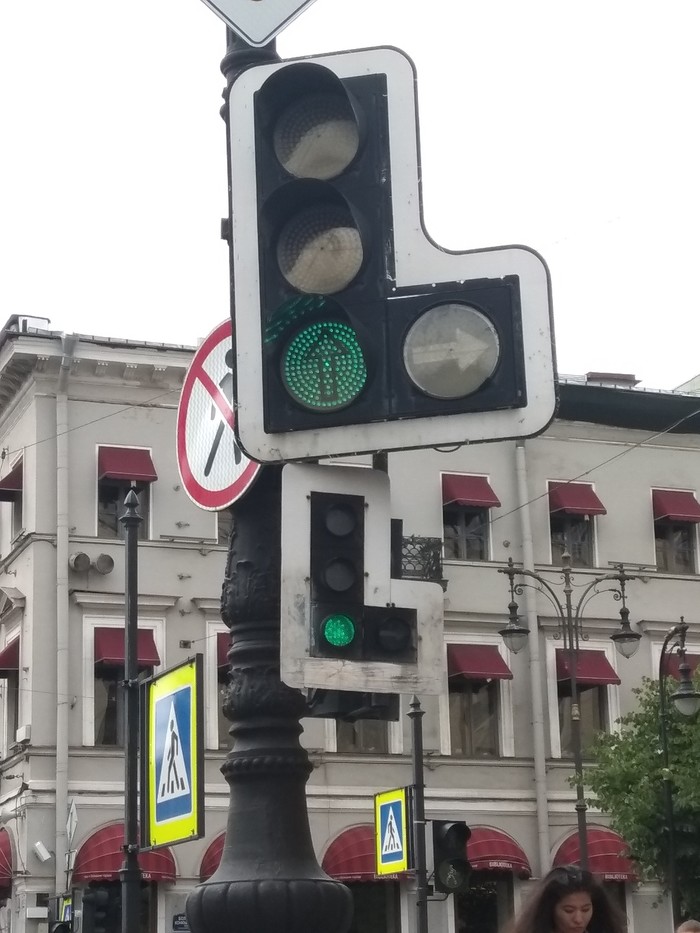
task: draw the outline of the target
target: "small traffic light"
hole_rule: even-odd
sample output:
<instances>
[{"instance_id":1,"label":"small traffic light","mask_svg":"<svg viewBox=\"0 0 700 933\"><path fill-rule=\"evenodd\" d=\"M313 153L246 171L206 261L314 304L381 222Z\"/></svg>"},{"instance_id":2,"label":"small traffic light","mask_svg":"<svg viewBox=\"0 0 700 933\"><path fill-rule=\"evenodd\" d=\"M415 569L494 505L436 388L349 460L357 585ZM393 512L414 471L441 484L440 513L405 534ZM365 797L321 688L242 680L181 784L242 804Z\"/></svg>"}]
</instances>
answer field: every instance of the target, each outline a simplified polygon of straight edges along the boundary
<instances>
[{"instance_id":1,"label":"small traffic light","mask_svg":"<svg viewBox=\"0 0 700 933\"><path fill-rule=\"evenodd\" d=\"M365 719L379 721L398 721L400 717L400 698L398 694L378 693L369 693L316 689L309 692L307 715L313 718L328 718L350 722L354 722L359 719Z\"/></svg>"},{"instance_id":2,"label":"small traffic light","mask_svg":"<svg viewBox=\"0 0 700 933\"><path fill-rule=\"evenodd\" d=\"M61 920L63 921L51 921L49 924L49 933L71 933L72 929L71 921Z\"/></svg>"},{"instance_id":3,"label":"small traffic light","mask_svg":"<svg viewBox=\"0 0 700 933\"><path fill-rule=\"evenodd\" d=\"M467 856L467 844L472 832L464 821L450 821L432 820L434 882L433 884L435 891L448 894L461 893L468 889L471 869Z\"/></svg>"},{"instance_id":4,"label":"small traffic light","mask_svg":"<svg viewBox=\"0 0 700 933\"><path fill-rule=\"evenodd\" d=\"M548 271L540 256L521 246L457 253L442 251L424 233L421 216L414 70L411 61L397 49L379 48L249 67L233 81L229 102L232 219L231 230L235 315L237 427L241 444L250 456L263 462L529 436L544 429L553 416L556 401Z\"/></svg>"},{"instance_id":5,"label":"small traffic light","mask_svg":"<svg viewBox=\"0 0 700 933\"><path fill-rule=\"evenodd\" d=\"M108 924L108 911L110 900L110 891L106 884L92 883L82 893L82 910L81 933L111 933Z\"/></svg>"}]
</instances>

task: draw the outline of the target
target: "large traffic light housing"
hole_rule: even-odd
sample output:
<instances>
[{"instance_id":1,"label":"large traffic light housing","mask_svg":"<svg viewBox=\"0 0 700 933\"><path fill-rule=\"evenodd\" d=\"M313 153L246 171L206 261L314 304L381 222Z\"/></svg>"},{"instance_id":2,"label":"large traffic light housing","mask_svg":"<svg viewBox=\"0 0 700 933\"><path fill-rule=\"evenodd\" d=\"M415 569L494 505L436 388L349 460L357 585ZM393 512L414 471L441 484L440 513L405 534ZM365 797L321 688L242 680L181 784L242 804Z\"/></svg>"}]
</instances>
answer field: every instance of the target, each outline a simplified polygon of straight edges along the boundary
<instances>
[{"instance_id":1,"label":"large traffic light housing","mask_svg":"<svg viewBox=\"0 0 700 933\"><path fill-rule=\"evenodd\" d=\"M468 889L471 869L467 856L467 844L472 832L464 821L452 821L432 820L433 884L434 890L445 894L461 893Z\"/></svg>"},{"instance_id":2,"label":"large traffic light housing","mask_svg":"<svg viewBox=\"0 0 700 933\"><path fill-rule=\"evenodd\" d=\"M106 885L98 883L91 883L82 893L81 903L82 907L81 933L111 933L109 922L110 890Z\"/></svg>"},{"instance_id":3,"label":"large traffic light housing","mask_svg":"<svg viewBox=\"0 0 700 933\"><path fill-rule=\"evenodd\" d=\"M368 694L441 693L445 688L443 633L444 593L437 583L391 579L391 526L389 477L378 470L327 465L287 464L282 471L282 528L280 664L281 678L290 686Z\"/></svg>"},{"instance_id":4,"label":"large traffic light housing","mask_svg":"<svg viewBox=\"0 0 700 933\"><path fill-rule=\"evenodd\" d=\"M520 437L539 433L554 416L555 400L549 278L541 257L522 246L454 253L440 249L425 235L421 216L414 70L411 61L397 49L377 48L247 68L233 82L229 102L232 224L233 304L235 319L237 424L241 445L252 458L272 462L330 455Z\"/></svg>"}]
</instances>

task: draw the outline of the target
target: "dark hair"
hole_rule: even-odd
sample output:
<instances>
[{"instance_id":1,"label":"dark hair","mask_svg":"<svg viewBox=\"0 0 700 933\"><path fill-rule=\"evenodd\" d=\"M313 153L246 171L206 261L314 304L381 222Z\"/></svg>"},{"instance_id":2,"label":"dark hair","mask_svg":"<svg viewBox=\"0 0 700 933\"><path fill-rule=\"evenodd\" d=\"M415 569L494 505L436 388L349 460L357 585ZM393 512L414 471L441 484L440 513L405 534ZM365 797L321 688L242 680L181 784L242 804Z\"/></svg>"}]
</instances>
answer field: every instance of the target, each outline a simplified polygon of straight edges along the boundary
<instances>
[{"instance_id":1,"label":"dark hair","mask_svg":"<svg viewBox=\"0 0 700 933\"><path fill-rule=\"evenodd\" d=\"M626 926L626 919L622 913L610 899L602 885L591 873L573 865L556 867L543 877L536 888L529 897L522 912L513 924L512 933L549 933L554 930L554 908L568 894L579 892L589 893L593 909L591 919L587 928L587 933L624 933Z\"/></svg>"}]
</instances>

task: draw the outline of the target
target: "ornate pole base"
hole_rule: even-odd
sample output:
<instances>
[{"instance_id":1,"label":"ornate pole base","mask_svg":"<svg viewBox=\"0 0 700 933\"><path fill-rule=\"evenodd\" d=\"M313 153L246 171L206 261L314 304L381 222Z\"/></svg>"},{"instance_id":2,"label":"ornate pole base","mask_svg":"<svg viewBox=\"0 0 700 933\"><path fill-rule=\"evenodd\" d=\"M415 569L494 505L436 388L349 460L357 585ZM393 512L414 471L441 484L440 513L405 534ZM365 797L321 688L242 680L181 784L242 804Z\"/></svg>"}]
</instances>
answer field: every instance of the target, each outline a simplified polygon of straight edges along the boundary
<instances>
[{"instance_id":1,"label":"ornate pole base","mask_svg":"<svg viewBox=\"0 0 700 933\"><path fill-rule=\"evenodd\" d=\"M233 747L221 769L230 787L229 813L222 859L217 871L188 897L186 909L191 933L346 933L352 917L352 899L347 887L329 878L321 869L313 851L304 789L312 767L299 739L306 704L301 693L286 686L279 680L280 468L266 467L255 485L234 508L234 520L222 597L222 617L232 631L231 681L223 711L232 724Z\"/></svg>"}]
</instances>

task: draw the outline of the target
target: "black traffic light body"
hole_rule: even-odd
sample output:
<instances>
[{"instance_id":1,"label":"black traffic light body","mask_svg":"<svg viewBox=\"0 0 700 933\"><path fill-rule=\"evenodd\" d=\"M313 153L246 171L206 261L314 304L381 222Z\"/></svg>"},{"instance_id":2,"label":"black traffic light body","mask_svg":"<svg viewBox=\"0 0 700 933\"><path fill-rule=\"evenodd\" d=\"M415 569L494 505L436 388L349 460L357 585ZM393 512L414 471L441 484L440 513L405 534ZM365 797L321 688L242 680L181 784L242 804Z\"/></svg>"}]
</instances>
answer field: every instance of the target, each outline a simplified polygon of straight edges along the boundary
<instances>
[{"instance_id":1,"label":"black traffic light body","mask_svg":"<svg viewBox=\"0 0 700 933\"><path fill-rule=\"evenodd\" d=\"M71 933L72 929L72 922L63 920L64 921L51 921L49 924L49 933Z\"/></svg>"},{"instance_id":2,"label":"black traffic light body","mask_svg":"<svg viewBox=\"0 0 700 933\"><path fill-rule=\"evenodd\" d=\"M117 882L92 882L82 893L82 910L81 933L120 933L121 927L121 884Z\"/></svg>"},{"instance_id":3,"label":"black traffic light body","mask_svg":"<svg viewBox=\"0 0 700 933\"><path fill-rule=\"evenodd\" d=\"M464 892L468 888L471 869L467 856L467 845L471 832L465 821L452 821L432 820L433 862L434 870L433 885L435 891L448 894Z\"/></svg>"},{"instance_id":4,"label":"black traffic light body","mask_svg":"<svg viewBox=\"0 0 700 933\"><path fill-rule=\"evenodd\" d=\"M365 606L365 500L364 496L329 492L312 492L310 496L310 536L311 656L322 658L336 658L351 661L402 663L417 663L417 613L415 607Z\"/></svg>"},{"instance_id":5,"label":"black traffic light body","mask_svg":"<svg viewBox=\"0 0 700 933\"><path fill-rule=\"evenodd\" d=\"M539 256L521 246L450 254L433 244L422 229L414 75L412 63L397 49L379 48L260 66L245 70L232 85L230 101L233 294L235 320L237 424L241 445L253 458L268 461L312 458L320 455L428 446L531 435L544 429L554 415L555 399L548 270Z\"/></svg>"},{"instance_id":6,"label":"black traffic light body","mask_svg":"<svg viewBox=\"0 0 700 933\"><path fill-rule=\"evenodd\" d=\"M400 698L398 694L372 693L316 689L311 691L308 700L308 715L313 718L330 718L350 722L354 722L360 719L380 721L398 721L400 717Z\"/></svg>"}]
</instances>

